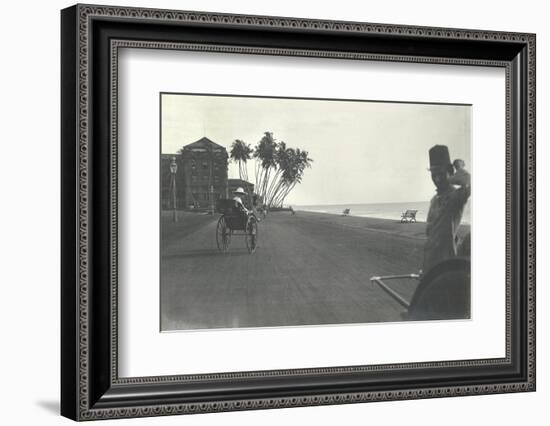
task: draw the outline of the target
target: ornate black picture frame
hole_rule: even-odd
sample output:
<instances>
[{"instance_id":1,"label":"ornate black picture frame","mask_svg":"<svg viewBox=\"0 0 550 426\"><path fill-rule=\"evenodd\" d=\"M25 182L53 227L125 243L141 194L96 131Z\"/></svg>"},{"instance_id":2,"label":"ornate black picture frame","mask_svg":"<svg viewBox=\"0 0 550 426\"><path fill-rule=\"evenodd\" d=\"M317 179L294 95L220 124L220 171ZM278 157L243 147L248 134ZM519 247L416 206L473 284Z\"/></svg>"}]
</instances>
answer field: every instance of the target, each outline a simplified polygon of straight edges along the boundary
<instances>
[{"instance_id":1,"label":"ornate black picture frame","mask_svg":"<svg viewBox=\"0 0 550 426\"><path fill-rule=\"evenodd\" d=\"M84 420L241 410L528 391L535 391L535 34L347 22L85 5L76 5L61 12L62 88L61 150L62 166L62 196L61 371L61 414L75 420ZM364 60L502 67L506 70L506 198L506 354L505 358L386 365L328 366L324 368L173 376L122 378L118 376L117 335L117 127L117 52L120 47L171 49Z\"/></svg>"}]
</instances>

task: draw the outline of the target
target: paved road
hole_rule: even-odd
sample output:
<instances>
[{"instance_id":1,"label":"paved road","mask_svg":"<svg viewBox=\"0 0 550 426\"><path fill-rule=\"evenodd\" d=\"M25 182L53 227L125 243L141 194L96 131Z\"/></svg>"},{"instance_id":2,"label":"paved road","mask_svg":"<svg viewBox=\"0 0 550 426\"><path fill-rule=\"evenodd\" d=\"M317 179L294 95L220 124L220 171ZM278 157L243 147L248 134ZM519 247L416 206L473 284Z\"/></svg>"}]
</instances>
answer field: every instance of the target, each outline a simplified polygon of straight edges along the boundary
<instances>
[{"instance_id":1,"label":"paved road","mask_svg":"<svg viewBox=\"0 0 550 426\"><path fill-rule=\"evenodd\" d=\"M364 225L358 226L353 222L323 215L275 213L259 224L259 239L257 252L251 256L247 251L243 237L233 237L229 251L224 254L217 250L215 239L216 217L195 215L189 224L183 216L178 224L164 225L161 258L162 330L355 323L389 321L400 321L403 309L383 291L369 282L370 276L397 273L408 273L418 270L422 256L423 240ZM416 286L409 281L395 282L394 287L410 298Z\"/></svg>"}]
</instances>

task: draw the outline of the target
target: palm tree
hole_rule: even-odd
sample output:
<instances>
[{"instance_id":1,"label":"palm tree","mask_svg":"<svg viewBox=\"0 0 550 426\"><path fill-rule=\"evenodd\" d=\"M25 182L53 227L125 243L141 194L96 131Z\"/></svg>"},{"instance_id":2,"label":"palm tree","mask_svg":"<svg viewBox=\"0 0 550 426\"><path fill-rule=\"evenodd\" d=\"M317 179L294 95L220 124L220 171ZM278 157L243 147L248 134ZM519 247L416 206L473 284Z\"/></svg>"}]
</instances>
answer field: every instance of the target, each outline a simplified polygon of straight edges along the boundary
<instances>
[{"instance_id":1,"label":"palm tree","mask_svg":"<svg viewBox=\"0 0 550 426\"><path fill-rule=\"evenodd\" d=\"M297 184L301 182L305 169L311 167L312 160L307 151L288 147L284 141L277 142L271 132L265 132L262 138L255 147L253 154L256 161L255 166L255 178L256 192L261 199L263 204L269 207L281 207L286 197ZM235 146L235 155L231 149L231 158L238 156L238 150Z\"/></svg>"},{"instance_id":2,"label":"palm tree","mask_svg":"<svg viewBox=\"0 0 550 426\"><path fill-rule=\"evenodd\" d=\"M284 171L288 166L288 161L290 148L287 148L286 142L280 141L282 142L277 143L274 158L275 163L274 168L276 173L271 177L269 187L266 192L266 197L268 201L269 205L280 188L282 181L282 175Z\"/></svg>"},{"instance_id":3,"label":"palm tree","mask_svg":"<svg viewBox=\"0 0 550 426\"><path fill-rule=\"evenodd\" d=\"M277 150L277 144L271 132L265 132L263 137L258 143L254 151L254 157L258 160L256 166L256 192L267 202L266 196L268 183L271 171L276 165L276 161L275 157Z\"/></svg>"},{"instance_id":4,"label":"palm tree","mask_svg":"<svg viewBox=\"0 0 550 426\"><path fill-rule=\"evenodd\" d=\"M272 181L267 194L268 204L270 205L274 205L273 201L277 198L277 196L284 187L285 181L285 177L289 172L293 158L294 149L287 147L286 142L280 141L277 146L277 150L275 155L276 169L275 175L272 177Z\"/></svg>"},{"instance_id":5,"label":"palm tree","mask_svg":"<svg viewBox=\"0 0 550 426\"><path fill-rule=\"evenodd\" d=\"M282 175L283 184L281 190L273 196L272 204L276 206L282 206L286 198L295 186L302 181L303 176L305 169L310 167L313 160L309 157L309 153L303 150L290 148L288 151L288 156L287 163Z\"/></svg>"},{"instance_id":6,"label":"palm tree","mask_svg":"<svg viewBox=\"0 0 550 426\"><path fill-rule=\"evenodd\" d=\"M248 178L247 161L251 159L253 151L251 147L243 141L237 138L231 145L230 156L232 160L238 162L239 172L239 178L248 182Z\"/></svg>"}]
</instances>

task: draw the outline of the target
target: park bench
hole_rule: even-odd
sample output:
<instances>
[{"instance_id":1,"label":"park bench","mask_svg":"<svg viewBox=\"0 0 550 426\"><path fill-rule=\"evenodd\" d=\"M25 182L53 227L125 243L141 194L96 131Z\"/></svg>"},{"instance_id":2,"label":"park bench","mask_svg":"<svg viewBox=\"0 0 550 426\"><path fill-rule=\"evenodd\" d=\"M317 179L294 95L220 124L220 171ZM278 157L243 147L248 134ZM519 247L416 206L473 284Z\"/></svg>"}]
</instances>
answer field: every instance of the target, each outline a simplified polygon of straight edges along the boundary
<instances>
[{"instance_id":1,"label":"park bench","mask_svg":"<svg viewBox=\"0 0 550 426\"><path fill-rule=\"evenodd\" d=\"M343 216L348 216L350 213L350 209L348 208L346 209L344 209L342 213Z\"/></svg>"},{"instance_id":2,"label":"park bench","mask_svg":"<svg viewBox=\"0 0 550 426\"><path fill-rule=\"evenodd\" d=\"M416 223L416 214L418 210L407 210L401 214L401 223Z\"/></svg>"}]
</instances>

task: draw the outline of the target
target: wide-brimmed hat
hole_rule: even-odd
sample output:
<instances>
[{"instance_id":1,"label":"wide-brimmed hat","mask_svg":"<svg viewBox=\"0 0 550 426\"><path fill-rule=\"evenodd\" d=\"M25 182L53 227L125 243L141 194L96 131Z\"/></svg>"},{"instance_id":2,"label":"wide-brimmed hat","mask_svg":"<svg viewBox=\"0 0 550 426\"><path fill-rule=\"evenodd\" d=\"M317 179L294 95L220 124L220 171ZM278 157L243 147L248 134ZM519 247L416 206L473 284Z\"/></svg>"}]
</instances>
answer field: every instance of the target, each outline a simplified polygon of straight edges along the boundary
<instances>
[{"instance_id":1,"label":"wide-brimmed hat","mask_svg":"<svg viewBox=\"0 0 550 426\"><path fill-rule=\"evenodd\" d=\"M233 193L235 194L239 194L246 195L246 193L242 187L238 187Z\"/></svg>"},{"instance_id":2,"label":"wide-brimmed hat","mask_svg":"<svg viewBox=\"0 0 550 426\"><path fill-rule=\"evenodd\" d=\"M447 146L443 145L434 145L429 151L429 158L430 164L429 171L443 171L452 170L452 164L450 160L450 156L449 151Z\"/></svg>"}]
</instances>

